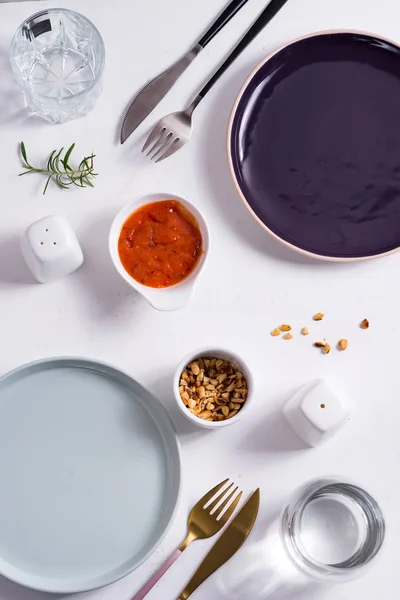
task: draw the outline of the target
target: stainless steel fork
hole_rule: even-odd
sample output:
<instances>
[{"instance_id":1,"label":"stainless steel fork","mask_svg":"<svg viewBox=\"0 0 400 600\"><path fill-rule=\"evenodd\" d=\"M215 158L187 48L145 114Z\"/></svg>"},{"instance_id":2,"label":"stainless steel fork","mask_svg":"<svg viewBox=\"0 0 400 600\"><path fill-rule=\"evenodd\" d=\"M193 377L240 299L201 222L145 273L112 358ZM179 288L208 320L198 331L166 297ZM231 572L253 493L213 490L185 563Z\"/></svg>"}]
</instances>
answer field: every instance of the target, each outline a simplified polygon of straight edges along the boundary
<instances>
[{"instance_id":1,"label":"stainless steel fork","mask_svg":"<svg viewBox=\"0 0 400 600\"><path fill-rule=\"evenodd\" d=\"M279 10L283 7L287 0L271 0L250 28L241 39L223 63L212 76L190 105L185 110L167 115L158 122L150 134L142 150L144 154L157 163L178 151L184 145L189 141L192 131L192 115L195 109L217 81L247 46L273 18Z\"/></svg>"}]
</instances>

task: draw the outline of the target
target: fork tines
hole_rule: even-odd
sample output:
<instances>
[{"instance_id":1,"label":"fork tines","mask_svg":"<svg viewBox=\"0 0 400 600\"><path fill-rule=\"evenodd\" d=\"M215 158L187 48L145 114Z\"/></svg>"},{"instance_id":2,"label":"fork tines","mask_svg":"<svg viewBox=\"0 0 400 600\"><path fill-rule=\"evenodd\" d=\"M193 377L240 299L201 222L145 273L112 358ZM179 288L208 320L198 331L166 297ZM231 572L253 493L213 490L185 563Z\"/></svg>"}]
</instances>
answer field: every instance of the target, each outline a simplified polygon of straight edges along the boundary
<instances>
[{"instance_id":1,"label":"fork tines","mask_svg":"<svg viewBox=\"0 0 400 600\"><path fill-rule=\"evenodd\" d=\"M180 138L164 126L160 128L157 124L154 129L153 129L144 145L142 151L148 157L156 162L159 162L172 154L177 150L176 146L179 142Z\"/></svg>"},{"instance_id":2,"label":"fork tines","mask_svg":"<svg viewBox=\"0 0 400 600\"><path fill-rule=\"evenodd\" d=\"M228 481L227 479L211 490L204 498L204 507L210 515L215 515L218 520L222 519L225 523L229 520L239 502L242 495L241 490L232 501L232 499L238 490L238 485L232 490L235 484L232 483L224 489L222 489ZM216 494L221 490L222 490L220 494L216 496ZM227 495L226 495L229 491L231 492Z\"/></svg>"}]
</instances>

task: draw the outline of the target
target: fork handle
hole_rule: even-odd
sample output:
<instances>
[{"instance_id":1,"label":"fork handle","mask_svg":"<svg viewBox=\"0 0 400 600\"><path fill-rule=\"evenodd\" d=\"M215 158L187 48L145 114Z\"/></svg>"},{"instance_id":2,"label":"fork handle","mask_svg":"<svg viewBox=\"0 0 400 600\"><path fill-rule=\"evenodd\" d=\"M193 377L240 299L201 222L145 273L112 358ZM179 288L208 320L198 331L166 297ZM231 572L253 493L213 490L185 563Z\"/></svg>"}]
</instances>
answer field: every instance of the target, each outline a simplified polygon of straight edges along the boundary
<instances>
[{"instance_id":1,"label":"fork handle","mask_svg":"<svg viewBox=\"0 0 400 600\"><path fill-rule=\"evenodd\" d=\"M198 95L199 100L205 96L222 75L230 66L248 45L263 29L273 18L277 13L285 4L288 0L271 0L267 6L262 12L232 51L223 63L210 79L200 92Z\"/></svg>"},{"instance_id":2,"label":"fork handle","mask_svg":"<svg viewBox=\"0 0 400 600\"><path fill-rule=\"evenodd\" d=\"M204 48L219 32L248 1L249 0L232 0L229 4L214 22L203 36L199 41L198 44Z\"/></svg>"},{"instance_id":3,"label":"fork handle","mask_svg":"<svg viewBox=\"0 0 400 600\"><path fill-rule=\"evenodd\" d=\"M177 549L158 570L153 576L141 589L131 600L142 600L156 584L177 559L179 558L182 553L181 549Z\"/></svg>"}]
</instances>

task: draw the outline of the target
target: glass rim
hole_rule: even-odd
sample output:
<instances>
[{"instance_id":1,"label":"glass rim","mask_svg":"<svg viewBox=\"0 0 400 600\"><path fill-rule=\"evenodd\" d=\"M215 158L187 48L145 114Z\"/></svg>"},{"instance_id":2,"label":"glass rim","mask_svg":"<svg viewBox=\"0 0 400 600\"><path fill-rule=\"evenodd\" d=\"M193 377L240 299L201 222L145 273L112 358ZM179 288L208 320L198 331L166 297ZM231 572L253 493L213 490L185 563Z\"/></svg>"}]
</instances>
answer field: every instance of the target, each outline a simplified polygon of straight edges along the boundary
<instances>
[{"instance_id":1,"label":"glass rim","mask_svg":"<svg viewBox=\"0 0 400 600\"><path fill-rule=\"evenodd\" d=\"M30 88L25 82L20 75L20 71L16 64L13 52L18 35L24 27L28 25L32 20L42 15L49 13L68 13L83 19L93 30L99 39L101 50L101 59L100 70L89 86L83 90L72 96L60 99L49 96L35 91L35 96L39 97L58 104L67 103L72 100L88 93L97 85L103 73L105 64L105 46L103 38L99 30L88 17L74 10L66 8L62 8L52 7L54 8L44 9L33 14L28 17L19 25L14 34L10 46L10 62L14 76L21 89L31 92Z\"/></svg>"},{"instance_id":2,"label":"glass rim","mask_svg":"<svg viewBox=\"0 0 400 600\"><path fill-rule=\"evenodd\" d=\"M296 490L283 510L281 518L281 531L286 549L295 564L304 571L320 578L339 576L343 578L351 577L371 563L379 552L384 542L386 526L382 512L376 500L367 492L354 482L341 478L330 477L321 479L315 479L306 483ZM292 532L300 526L305 509L317 493L331 486L339 486L341 485L359 494L368 502L368 507L376 517L379 528L379 534L373 548L370 550L368 558L360 564L351 564L351 559L357 556L358 549L345 561L329 564L318 561L306 550L302 544L296 543L294 535L288 535L288 531Z\"/></svg>"}]
</instances>

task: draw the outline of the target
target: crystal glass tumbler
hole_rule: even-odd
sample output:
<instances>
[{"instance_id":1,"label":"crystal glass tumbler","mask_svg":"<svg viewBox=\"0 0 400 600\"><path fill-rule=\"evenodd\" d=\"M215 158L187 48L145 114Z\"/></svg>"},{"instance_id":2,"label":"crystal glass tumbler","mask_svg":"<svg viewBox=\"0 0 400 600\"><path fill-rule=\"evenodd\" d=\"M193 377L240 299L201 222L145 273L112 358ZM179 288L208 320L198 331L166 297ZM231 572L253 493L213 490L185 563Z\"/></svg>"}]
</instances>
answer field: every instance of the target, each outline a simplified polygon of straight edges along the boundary
<instances>
[{"instance_id":1,"label":"crystal glass tumbler","mask_svg":"<svg viewBox=\"0 0 400 600\"><path fill-rule=\"evenodd\" d=\"M15 78L23 93L26 105L32 113L54 123L61 123L87 114L92 108L102 89L101 81L105 60L105 52L104 43L98 29L84 16L71 10L55 8L41 11L26 19L16 31L11 44L10 59Z\"/></svg>"}]
</instances>

